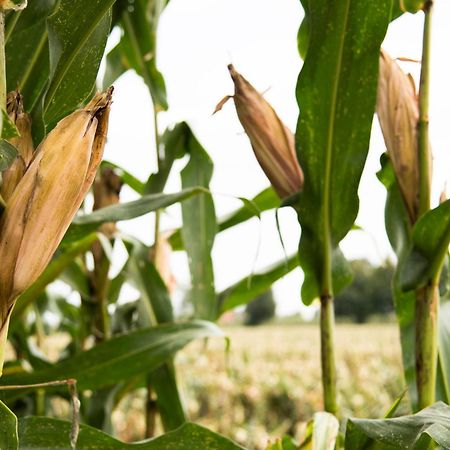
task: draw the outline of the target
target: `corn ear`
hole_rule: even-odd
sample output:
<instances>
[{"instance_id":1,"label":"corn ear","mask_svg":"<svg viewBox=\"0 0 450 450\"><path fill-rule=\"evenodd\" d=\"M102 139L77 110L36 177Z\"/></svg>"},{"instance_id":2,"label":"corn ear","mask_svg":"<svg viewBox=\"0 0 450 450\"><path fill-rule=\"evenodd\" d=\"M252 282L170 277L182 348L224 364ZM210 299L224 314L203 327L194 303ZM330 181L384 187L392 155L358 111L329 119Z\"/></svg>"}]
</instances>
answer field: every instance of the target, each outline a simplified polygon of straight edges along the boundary
<instances>
[{"instance_id":1,"label":"corn ear","mask_svg":"<svg viewBox=\"0 0 450 450\"><path fill-rule=\"evenodd\" d=\"M392 162L396 177L411 223L415 223L418 217L419 205L419 175L418 133L417 129L419 116L418 100L412 78L404 73L397 63L383 50L380 57L379 81L378 86L377 105L376 110L384 138L388 154Z\"/></svg>"},{"instance_id":2,"label":"corn ear","mask_svg":"<svg viewBox=\"0 0 450 450\"><path fill-rule=\"evenodd\" d=\"M303 188L303 173L297 160L294 135L281 121L272 107L263 97L242 75L237 72L233 66L229 64L228 68L235 87L234 101L239 120L249 138L257 160L279 196L283 199L296 193ZM221 108L226 100L224 99L218 106L217 110Z\"/></svg>"},{"instance_id":3,"label":"corn ear","mask_svg":"<svg viewBox=\"0 0 450 450\"><path fill-rule=\"evenodd\" d=\"M0 310L1 328L5 325L16 298L37 279L47 265L81 204L93 180L102 155L106 137L108 116L112 89L103 94L97 94L85 108L76 111L60 121L39 146L31 163L8 202L0 223L0 258L3 268L0 272Z\"/></svg>"},{"instance_id":4,"label":"corn ear","mask_svg":"<svg viewBox=\"0 0 450 450\"><path fill-rule=\"evenodd\" d=\"M0 194L5 201L8 201L17 185L24 174L33 156L34 149L31 131L31 120L28 114L24 112L22 98L19 93L14 91L8 94L7 101L7 109L8 115L11 120L16 126L19 132L19 136L8 140L18 150L18 155L10 167L2 173L2 182L0 188Z\"/></svg>"}]
</instances>

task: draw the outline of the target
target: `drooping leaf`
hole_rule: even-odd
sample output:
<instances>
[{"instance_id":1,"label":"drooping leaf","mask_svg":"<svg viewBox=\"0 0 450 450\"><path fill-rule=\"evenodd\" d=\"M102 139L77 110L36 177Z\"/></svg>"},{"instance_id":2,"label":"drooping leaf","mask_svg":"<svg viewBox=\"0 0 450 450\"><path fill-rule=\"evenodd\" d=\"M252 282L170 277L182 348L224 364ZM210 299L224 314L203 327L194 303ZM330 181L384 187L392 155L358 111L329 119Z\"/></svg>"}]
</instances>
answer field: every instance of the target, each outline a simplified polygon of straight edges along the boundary
<instances>
[{"instance_id":1,"label":"drooping leaf","mask_svg":"<svg viewBox=\"0 0 450 450\"><path fill-rule=\"evenodd\" d=\"M4 170L8 169L18 155L17 149L11 144L2 138L0 141L0 172L4 171Z\"/></svg>"},{"instance_id":2,"label":"drooping leaf","mask_svg":"<svg viewBox=\"0 0 450 450\"><path fill-rule=\"evenodd\" d=\"M211 194L206 194L188 200L182 203L182 216L183 222L182 235L188 257L191 279L191 286L190 297L193 303L195 317L205 319L212 320L216 318L217 308L214 281L214 274L211 253L217 229L214 203ZM181 173L181 177L183 189L187 189L193 186L202 186L207 190L213 171L213 163L209 156L191 132L187 138L187 150L191 156L188 163Z\"/></svg>"},{"instance_id":3,"label":"drooping leaf","mask_svg":"<svg viewBox=\"0 0 450 450\"><path fill-rule=\"evenodd\" d=\"M61 0L56 11L47 20L48 38L50 53L50 79L43 105L43 116L47 126L52 126L59 120L80 105L92 92L109 33L111 20L111 8L115 0L79 0L75 2L71 0Z\"/></svg>"},{"instance_id":4,"label":"drooping leaf","mask_svg":"<svg viewBox=\"0 0 450 450\"><path fill-rule=\"evenodd\" d=\"M335 294L350 281L349 270L338 248L339 243L353 226L358 210L357 189L367 154L377 86L379 50L390 19L392 4L391 0L384 0L368 3L362 0L345 0L337 2L319 1L309 2L308 14L309 22L308 50L298 83L297 97L301 113L297 129L298 157L305 176L305 184L299 200L299 218L302 228L302 234L299 251L300 263L305 273L305 279L302 290L302 299L308 305L322 293Z\"/></svg>"},{"instance_id":5,"label":"drooping leaf","mask_svg":"<svg viewBox=\"0 0 450 450\"><path fill-rule=\"evenodd\" d=\"M203 187L194 187L171 194L151 194L143 196L137 200L119 204L99 209L92 213L78 216L75 218L66 235L63 242L69 243L81 239L99 227L102 223L133 219L155 210L167 207L175 203L183 201L193 196L207 192Z\"/></svg>"},{"instance_id":6,"label":"drooping leaf","mask_svg":"<svg viewBox=\"0 0 450 450\"><path fill-rule=\"evenodd\" d=\"M114 76L118 76L128 69L133 69L141 76L148 87L156 110L167 110L167 103L164 79L156 66L156 34L159 17L167 2L148 2L144 0L134 0L132 8L126 8L121 12L120 23L124 31L120 43L108 54L107 65L111 67L107 70L108 81L112 81Z\"/></svg>"},{"instance_id":7,"label":"drooping leaf","mask_svg":"<svg viewBox=\"0 0 450 450\"><path fill-rule=\"evenodd\" d=\"M158 367L170 358L177 351L194 339L205 337L223 336L222 331L215 325L209 322L201 321L194 321L184 323L161 325L154 327L136 330L101 343L87 351L79 353L69 359L56 363L49 369L28 373L6 375L2 377L2 385L38 383L62 379L75 378L79 389L97 389L111 385L139 374L144 374ZM21 394L17 391L2 391L1 396L5 398L14 398Z\"/></svg>"},{"instance_id":8,"label":"drooping leaf","mask_svg":"<svg viewBox=\"0 0 450 450\"><path fill-rule=\"evenodd\" d=\"M262 191L250 200L242 198L239 199L244 202L244 205L240 208L222 218L218 218L218 233L246 221L258 215L262 212L273 209L280 206L280 200L272 187L270 186ZM174 251L175 250L183 250L183 244L181 234L181 229L177 230L170 236L169 241Z\"/></svg>"},{"instance_id":9,"label":"drooping leaf","mask_svg":"<svg viewBox=\"0 0 450 450\"><path fill-rule=\"evenodd\" d=\"M369 448L376 450L428 450L431 443L439 444L443 449L450 448L450 407L440 402L413 415L390 419L377 419L373 420L363 419L348 419L346 432L345 445L345 450L357 450Z\"/></svg>"},{"instance_id":10,"label":"drooping leaf","mask_svg":"<svg viewBox=\"0 0 450 450\"><path fill-rule=\"evenodd\" d=\"M101 449L116 450L192 450L197 449L220 450L243 450L243 448L224 437L212 432L205 428L192 423L186 423L178 429L154 439L133 443L122 442L88 425L81 424L77 444L77 448L85 450L97 450ZM52 450L60 448L70 448L69 439L71 427L71 422L51 418L27 417L19 420L19 436L22 449L29 449Z\"/></svg>"},{"instance_id":11,"label":"drooping leaf","mask_svg":"<svg viewBox=\"0 0 450 450\"><path fill-rule=\"evenodd\" d=\"M450 241L450 199L435 208L429 211L422 216L413 227L412 234L412 245L408 252L399 265L399 285L402 290L406 291L422 287L432 280L439 277L445 257L448 254Z\"/></svg>"},{"instance_id":12,"label":"drooping leaf","mask_svg":"<svg viewBox=\"0 0 450 450\"><path fill-rule=\"evenodd\" d=\"M244 305L251 301L268 290L276 281L297 267L298 267L298 256L294 255L286 259L282 260L260 272L246 277L225 290L218 295L219 307L219 315L225 312L238 306Z\"/></svg>"},{"instance_id":13,"label":"drooping leaf","mask_svg":"<svg viewBox=\"0 0 450 450\"><path fill-rule=\"evenodd\" d=\"M0 401L0 448L7 450L14 450L18 449L17 421L17 418L14 414L5 404Z\"/></svg>"}]
</instances>

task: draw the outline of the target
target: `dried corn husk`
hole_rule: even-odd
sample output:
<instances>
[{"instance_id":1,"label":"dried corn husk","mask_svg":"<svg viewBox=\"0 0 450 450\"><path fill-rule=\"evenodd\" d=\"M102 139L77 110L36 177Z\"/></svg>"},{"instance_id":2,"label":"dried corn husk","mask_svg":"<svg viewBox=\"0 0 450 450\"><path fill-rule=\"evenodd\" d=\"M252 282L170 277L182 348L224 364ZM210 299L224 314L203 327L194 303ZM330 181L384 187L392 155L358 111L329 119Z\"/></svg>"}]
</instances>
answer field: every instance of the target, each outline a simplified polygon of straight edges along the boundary
<instances>
[{"instance_id":1,"label":"dried corn husk","mask_svg":"<svg viewBox=\"0 0 450 450\"><path fill-rule=\"evenodd\" d=\"M31 163L8 202L0 223L0 259L2 266L0 273L0 332L6 324L16 298L38 278L47 265L65 233L91 185L102 156L105 143L112 89L105 93L96 95L86 107L76 111L60 121L39 146Z\"/></svg>"},{"instance_id":2,"label":"dried corn husk","mask_svg":"<svg viewBox=\"0 0 450 450\"><path fill-rule=\"evenodd\" d=\"M408 212L411 223L415 223L418 217L419 205L419 176L418 131L419 107L414 82L410 76L405 74L399 66L386 52L382 51L380 57L380 67L377 102L377 113L383 134L388 154L392 162L397 181Z\"/></svg>"},{"instance_id":3,"label":"dried corn husk","mask_svg":"<svg viewBox=\"0 0 450 450\"><path fill-rule=\"evenodd\" d=\"M24 112L22 98L19 93L14 91L8 94L7 103L7 109L8 115L11 120L16 126L20 136L8 140L18 150L18 155L10 167L2 173L2 182L0 188L0 194L7 203L15 188L24 174L33 156L34 149L31 131L31 120L28 114Z\"/></svg>"},{"instance_id":4,"label":"dried corn husk","mask_svg":"<svg viewBox=\"0 0 450 450\"><path fill-rule=\"evenodd\" d=\"M235 86L234 102L239 119L251 142L257 160L276 191L281 198L289 197L302 189L303 185L303 173L297 160L294 135L281 121L272 107L252 85L230 65L228 67ZM229 97L227 97L217 105L216 111L220 110Z\"/></svg>"},{"instance_id":5,"label":"dried corn husk","mask_svg":"<svg viewBox=\"0 0 450 450\"><path fill-rule=\"evenodd\" d=\"M121 178L110 168L104 168L95 181L93 186L94 202L93 209L97 210L105 207L114 205L119 203L120 199L120 192L123 184ZM104 256L104 252L100 242L96 241L92 246L92 251L96 267ZM100 231L108 238L112 238L116 229L115 224L113 223L105 223L100 227Z\"/></svg>"}]
</instances>

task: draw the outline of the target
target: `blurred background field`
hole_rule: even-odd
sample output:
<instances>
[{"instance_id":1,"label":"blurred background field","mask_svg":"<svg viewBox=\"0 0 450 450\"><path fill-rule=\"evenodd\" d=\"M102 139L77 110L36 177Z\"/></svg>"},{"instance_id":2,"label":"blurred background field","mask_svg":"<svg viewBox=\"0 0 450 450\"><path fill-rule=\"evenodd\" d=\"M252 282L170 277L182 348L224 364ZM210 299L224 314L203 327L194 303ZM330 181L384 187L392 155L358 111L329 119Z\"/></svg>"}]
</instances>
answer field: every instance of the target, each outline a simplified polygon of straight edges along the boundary
<instances>
[{"instance_id":1,"label":"blurred background field","mask_svg":"<svg viewBox=\"0 0 450 450\"><path fill-rule=\"evenodd\" d=\"M300 434L304 423L314 412L322 409L320 371L319 329L313 324L268 324L254 327L232 326L223 328L230 340L231 351L226 353L226 342L222 339L194 342L177 354L176 364L181 385L190 419L232 438L251 450L264 449L268 440L287 434ZM339 391L342 416L372 417L382 417L395 399L403 390L401 359L397 326L391 323L370 323L365 325L347 324L338 324L336 328L336 340L339 381ZM144 424L141 412L144 398L136 398L127 404L127 413L116 417L116 431L125 439L141 439Z\"/></svg>"}]
</instances>

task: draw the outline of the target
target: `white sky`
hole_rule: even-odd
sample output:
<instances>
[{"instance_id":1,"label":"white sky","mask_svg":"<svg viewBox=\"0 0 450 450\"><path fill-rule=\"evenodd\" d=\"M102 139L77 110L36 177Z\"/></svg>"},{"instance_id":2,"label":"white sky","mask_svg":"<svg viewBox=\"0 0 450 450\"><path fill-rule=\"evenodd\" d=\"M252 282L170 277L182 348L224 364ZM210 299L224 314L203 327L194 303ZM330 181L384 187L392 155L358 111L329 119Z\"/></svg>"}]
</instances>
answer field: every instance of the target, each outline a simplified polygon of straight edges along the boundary
<instances>
[{"instance_id":1,"label":"white sky","mask_svg":"<svg viewBox=\"0 0 450 450\"><path fill-rule=\"evenodd\" d=\"M288 126L295 131L298 112L295 97L295 87L301 63L297 50L296 37L303 14L298 0L171 0L160 21L158 48L158 65L166 80L170 110L160 114L160 129L182 120L188 121L200 141L214 160L215 168L211 189L215 195L216 210L219 217L242 204L232 197L242 196L251 198L269 184L254 158L249 141L238 121L232 100L220 112L211 116L217 102L225 95L234 93L226 65L231 62L261 92L268 90L265 96ZM152 110L147 90L140 78L130 72L117 80L108 141L105 158L114 161L144 180L155 168ZM275 225L274 212L264 213L261 224L256 219L217 236L213 252L217 290L221 290L249 273L252 268L261 233L261 241L256 268L262 268L283 257ZM449 173L450 119L450 66L447 48L450 44L450 1L436 0L433 29L432 82L430 113L431 138L435 160L435 201ZM351 232L341 245L349 259L367 257L376 264L392 253L384 229L384 189L374 175L379 167L379 157L385 148L378 125L375 119L368 161L360 187L361 203L357 222L365 231ZM383 47L394 57L402 56L420 60L423 14L414 15L406 14L390 26ZM301 271L296 270L275 285L278 314L288 314L305 310L300 300ZM285 208L281 214L282 233L289 253L295 251L299 237L299 227L294 212ZM153 238L153 219L149 216L122 223L120 228L134 234L149 244ZM189 287L189 278L185 256L177 253L172 260L173 269L182 288ZM164 218L163 227L169 229L179 224L179 207L172 207ZM176 172L170 179L166 191L173 192L180 189L179 177ZM403 67L417 77L420 65L406 62ZM123 200L134 199L133 193L125 188ZM176 168L181 169L186 161L179 161Z\"/></svg>"}]
</instances>

